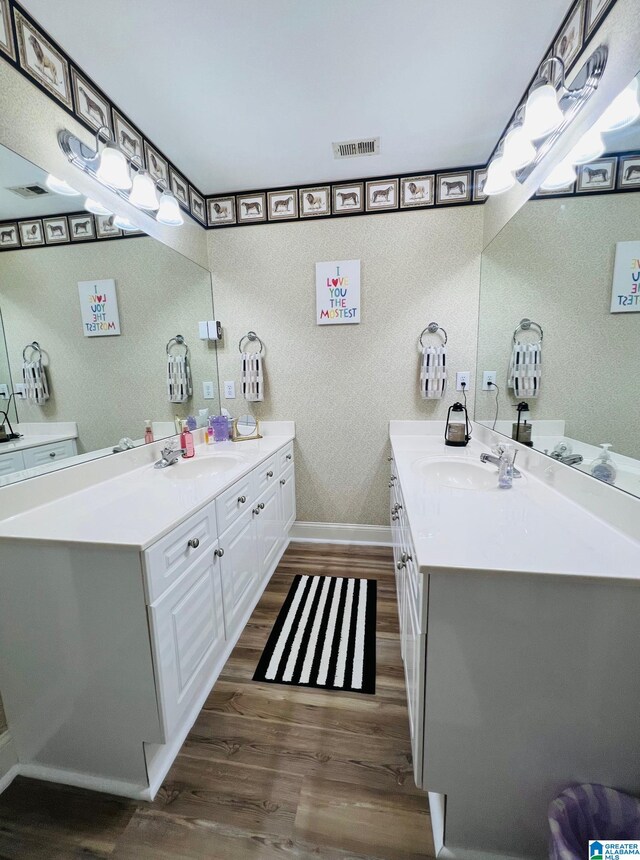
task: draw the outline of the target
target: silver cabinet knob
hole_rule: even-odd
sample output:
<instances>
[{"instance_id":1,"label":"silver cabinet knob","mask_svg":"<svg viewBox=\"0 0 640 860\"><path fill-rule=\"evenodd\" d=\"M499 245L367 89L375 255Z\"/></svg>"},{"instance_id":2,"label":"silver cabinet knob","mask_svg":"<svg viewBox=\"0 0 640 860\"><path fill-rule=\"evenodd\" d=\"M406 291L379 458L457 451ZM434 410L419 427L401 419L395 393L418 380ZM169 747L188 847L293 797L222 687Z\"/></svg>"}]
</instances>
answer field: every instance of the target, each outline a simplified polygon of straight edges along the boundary
<instances>
[{"instance_id":1,"label":"silver cabinet knob","mask_svg":"<svg viewBox=\"0 0 640 860\"><path fill-rule=\"evenodd\" d=\"M224 556L224 549L222 548L217 548L214 552L214 556L218 557L220 558Z\"/></svg>"},{"instance_id":2,"label":"silver cabinet knob","mask_svg":"<svg viewBox=\"0 0 640 860\"><path fill-rule=\"evenodd\" d=\"M255 515L259 515L260 511L258 508L254 508L253 510L253 514Z\"/></svg>"},{"instance_id":3,"label":"silver cabinet knob","mask_svg":"<svg viewBox=\"0 0 640 860\"><path fill-rule=\"evenodd\" d=\"M393 462L393 456L389 456L388 458L387 456L387 461L389 462Z\"/></svg>"},{"instance_id":4,"label":"silver cabinet knob","mask_svg":"<svg viewBox=\"0 0 640 860\"><path fill-rule=\"evenodd\" d=\"M401 560L405 565L408 559L408 554L404 552L401 555Z\"/></svg>"},{"instance_id":5,"label":"silver cabinet knob","mask_svg":"<svg viewBox=\"0 0 640 860\"><path fill-rule=\"evenodd\" d=\"M392 521L396 521L399 519L398 515L394 513L391 517Z\"/></svg>"},{"instance_id":6,"label":"silver cabinet knob","mask_svg":"<svg viewBox=\"0 0 640 860\"><path fill-rule=\"evenodd\" d=\"M396 566L398 570L401 570L406 566L404 562L398 562Z\"/></svg>"},{"instance_id":7,"label":"silver cabinet knob","mask_svg":"<svg viewBox=\"0 0 640 860\"><path fill-rule=\"evenodd\" d=\"M273 477L273 471L269 470L268 472L267 470L266 476L269 478Z\"/></svg>"},{"instance_id":8,"label":"silver cabinet knob","mask_svg":"<svg viewBox=\"0 0 640 860\"><path fill-rule=\"evenodd\" d=\"M280 482L281 485L285 485L286 483L286 479L281 479Z\"/></svg>"},{"instance_id":9,"label":"silver cabinet knob","mask_svg":"<svg viewBox=\"0 0 640 860\"><path fill-rule=\"evenodd\" d=\"M286 456L286 460L290 461L292 458L292 454L287 454Z\"/></svg>"},{"instance_id":10,"label":"silver cabinet knob","mask_svg":"<svg viewBox=\"0 0 640 860\"><path fill-rule=\"evenodd\" d=\"M198 538L191 538L193 539L189 539L188 544L189 547L194 549L198 548L200 542Z\"/></svg>"},{"instance_id":11,"label":"silver cabinet knob","mask_svg":"<svg viewBox=\"0 0 640 860\"><path fill-rule=\"evenodd\" d=\"M242 504L246 503L247 500L245 495L240 495L237 500L238 504Z\"/></svg>"},{"instance_id":12,"label":"silver cabinet knob","mask_svg":"<svg viewBox=\"0 0 640 860\"><path fill-rule=\"evenodd\" d=\"M56 454L55 452L50 452L49 455L50 458L55 458Z\"/></svg>"},{"instance_id":13,"label":"silver cabinet knob","mask_svg":"<svg viewBox=\"0 0 640 860\"><path fill-rule=\"evenodd\" d=\"M260 502L257 506L259 510L264 510L265 506L265 503Z\"/></svg>"}]
</instances>

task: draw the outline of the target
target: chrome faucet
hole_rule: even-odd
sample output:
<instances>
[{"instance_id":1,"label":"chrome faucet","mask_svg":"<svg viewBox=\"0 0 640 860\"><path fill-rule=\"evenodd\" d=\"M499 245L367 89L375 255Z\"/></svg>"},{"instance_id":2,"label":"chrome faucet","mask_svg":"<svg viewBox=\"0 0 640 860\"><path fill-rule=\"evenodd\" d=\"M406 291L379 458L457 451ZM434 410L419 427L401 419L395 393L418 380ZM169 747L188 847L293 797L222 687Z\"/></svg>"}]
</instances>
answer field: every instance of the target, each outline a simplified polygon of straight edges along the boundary
<instances>
[{"instance_id":1,"label":"chrome faucet","mask_svg":"<svg viewBox=\"0 0 640 860\"><path fill-rule=\"evenodd\" d=\"M480 454L480 459L482 463L490 463L500 468L501 456L484 453ZM513 466L513 478L519 478L523 475Z\"/></svg>"},{"instance_id":2,"label":"chrome faucet","mask_svg":"<svg viewBox=\"0 0 640 860\"><path fill-rule=\"evenodd\" d=\"M135 443L128 437L123 437L116 446L112 448L113 453L119 453L127 450L131 450L135 448Z\"/></svg>"},{"instance_id":3,"label":"chrome faucet","mask_svg":"<svg viewBox=\"0 0 640 860\"><path fill-rule=\"evenodd\" d=\"M185 452L185 450L181 448L174 448L170 446L169 447L163 448L161 452L161 459L154 463L154 468L161 469L171 466L178 462L178 461Z\"/></svg>"},{"instance_id":4,"label":"chrome faucet","mask_svg":"<svg viewBox=\"0 0 640 860\"><path fill-rule=\"evenodd\" d=\"M560 462L567 465L576 465L583 462L584 459L582 455L578 454L568 454L564 455L556 451L553 451L550 456Z\"/></svg>"}]
</instances>

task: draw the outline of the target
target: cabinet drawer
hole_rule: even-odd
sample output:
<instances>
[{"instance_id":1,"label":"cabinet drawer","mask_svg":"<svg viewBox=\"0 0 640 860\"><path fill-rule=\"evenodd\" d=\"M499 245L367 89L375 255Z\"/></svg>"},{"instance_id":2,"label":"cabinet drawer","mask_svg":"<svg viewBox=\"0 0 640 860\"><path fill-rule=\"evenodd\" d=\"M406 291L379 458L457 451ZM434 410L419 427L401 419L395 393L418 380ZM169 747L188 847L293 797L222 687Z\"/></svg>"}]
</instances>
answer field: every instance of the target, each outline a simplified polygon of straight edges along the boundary
<instances>
[{"instance_id":1,"label":"cabinet drawer","mask_svg":"<svg viewBox=\"0 0 640 860\"><path fill-rule=\"evenodd\" d=\"M11 452L13 453L0 454L0 477L5 476L24 469L25 469L22 451Z\"/></svg>"},{"instance_id":2,"label":"cabinet drawer","mask_svg":"<svg viewBox=\"0 0 640 860\"><path fill-rule=\"evenodd\" d=\"M75 452L75 446L72 440L65 440L60 442L35 447L23 450L25 468L32 468L74 456Z\"/></svg>"},{"instance_id":3,"label":"cabinet drawer","mask_svg":"<svg viewBox=\"0 0 640 860\"><path fill-rule=\"evenodd\" d=\"M257 495L261 495L264 491L273 484L277 483L277 479L279 474L278 463L278 456L275 454L255 469L254 472L257 477L256 487Z\"/></svg>"},{"instance_id":4,"label":"cabinet drawer","mask_svg":"<svg viewBox=\"0 0 640 860\"><path fill-rule=\"evenodd\" d=\"M145 551L146 587L149 604L153 603L196 561L206 554L211 555L217 536L215 509L215 503L211 503Z\"/></svg>"},{"instance_id":5,"label":"cabinet drawer","mask_svg":"<svg viewBox=\"0 0 640 860\"><path fill-rule=\"evenodd\" d=\"M255 470L238 481L218 497L215 502L218 528L218 534L222 535L231 524L243 513L251 508L257 496L256 488L257 476Z\"/></svg>"},{"instance_id":6,"label":"cabinet drawer","mask_svg":"<svg viewBox=\"0 0 640 860\"><path fill-rule=\"evenodd\" d=\"M278 460L280 473L293 464L293 442L291 442L278 452Z\"/></svg>"}]
</instances>

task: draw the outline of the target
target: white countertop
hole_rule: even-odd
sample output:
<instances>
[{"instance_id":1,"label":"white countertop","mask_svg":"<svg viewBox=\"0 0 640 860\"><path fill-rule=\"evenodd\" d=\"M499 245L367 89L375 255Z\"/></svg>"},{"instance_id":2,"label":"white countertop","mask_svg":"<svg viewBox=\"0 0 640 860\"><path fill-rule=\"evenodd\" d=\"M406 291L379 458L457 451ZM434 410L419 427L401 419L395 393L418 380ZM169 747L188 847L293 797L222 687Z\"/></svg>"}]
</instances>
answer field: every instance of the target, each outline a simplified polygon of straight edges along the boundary
<instances>
[{"instance_id":1,"label":"white countertop","mask_svg":"<svg viewBox=\"0 0 640 860\"><path fill-rule=\"evenodd\" d=\"M108 479L100 481L0 521L0 538L127 547L143 550L166 534L294 438L293 433L282 435L266 435L260 439L236 443L228 442L196 446L196 457L231 454L240 458L238 465L224 472L191 479L177 476L180 468L195 461L180 462L164 469L155 469L149 462Z\"/></svg>"},{"instance_id":2,"label":"white countertop","mask_svg":"<svg viewBox=\"0 0 640 860\"><path fill-rule=\"evenodd\" d=\"M640 544L551 487L538 477L516 465L523 473L523 479L515 479L511 489L498 489L496 467L488 463L485 467L496 475L495 489L471 490L432 485L427 488L416 467L417 461L426 457L444 457L466 458L478 465L480 453L490 451L488 447L473 439L466 448L452 448L445 445L442 435L420 435L394 434L392 427L391 442L419 568L424 573L467 571L527 573L577 576L640 582Z\"/></svg>"},{"instance_id":3,"label":"white countertop","mask_svg":"<svg viewBox=\"0 0 640 860\"><path fill-rule=\"evenodd\" d=\"M21 436L20 438L10 441L0 443L0 455L40 446L52 444L63 441L72 440L77 438L77 433L69 432L57 434L39 435L34 434Z\"/></svg>"}]
</instances>

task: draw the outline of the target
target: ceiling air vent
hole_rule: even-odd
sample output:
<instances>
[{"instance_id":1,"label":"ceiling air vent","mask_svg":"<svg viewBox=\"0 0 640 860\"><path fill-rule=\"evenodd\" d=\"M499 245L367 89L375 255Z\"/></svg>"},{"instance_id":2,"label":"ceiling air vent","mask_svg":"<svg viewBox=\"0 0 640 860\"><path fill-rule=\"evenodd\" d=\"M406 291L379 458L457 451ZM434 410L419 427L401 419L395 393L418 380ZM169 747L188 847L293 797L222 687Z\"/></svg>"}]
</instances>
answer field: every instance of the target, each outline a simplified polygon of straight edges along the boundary
<instances>
[{"instance_id":1,"label":"ceiling air vent","mask_svg":"<svg viewBox=\"0 0 640 860\"><path fill-rule=\"evenodd\" d=\"M332 145L335 159L375 155L379 154L380 148L380 138L369 138L333 143Z\"/></svg>"},{"instance_id":2,"label":"ceiling air vent","mask_svg":"<svg viewBox=\"0 0 640 860\"><path fill-rule=\"evenodd\" d=\"M32 199L51 194L45 187L35 184L29 184L31 185L13 187L6 189L9 191L25 199Z\"/></svg>"}]
</instances>

